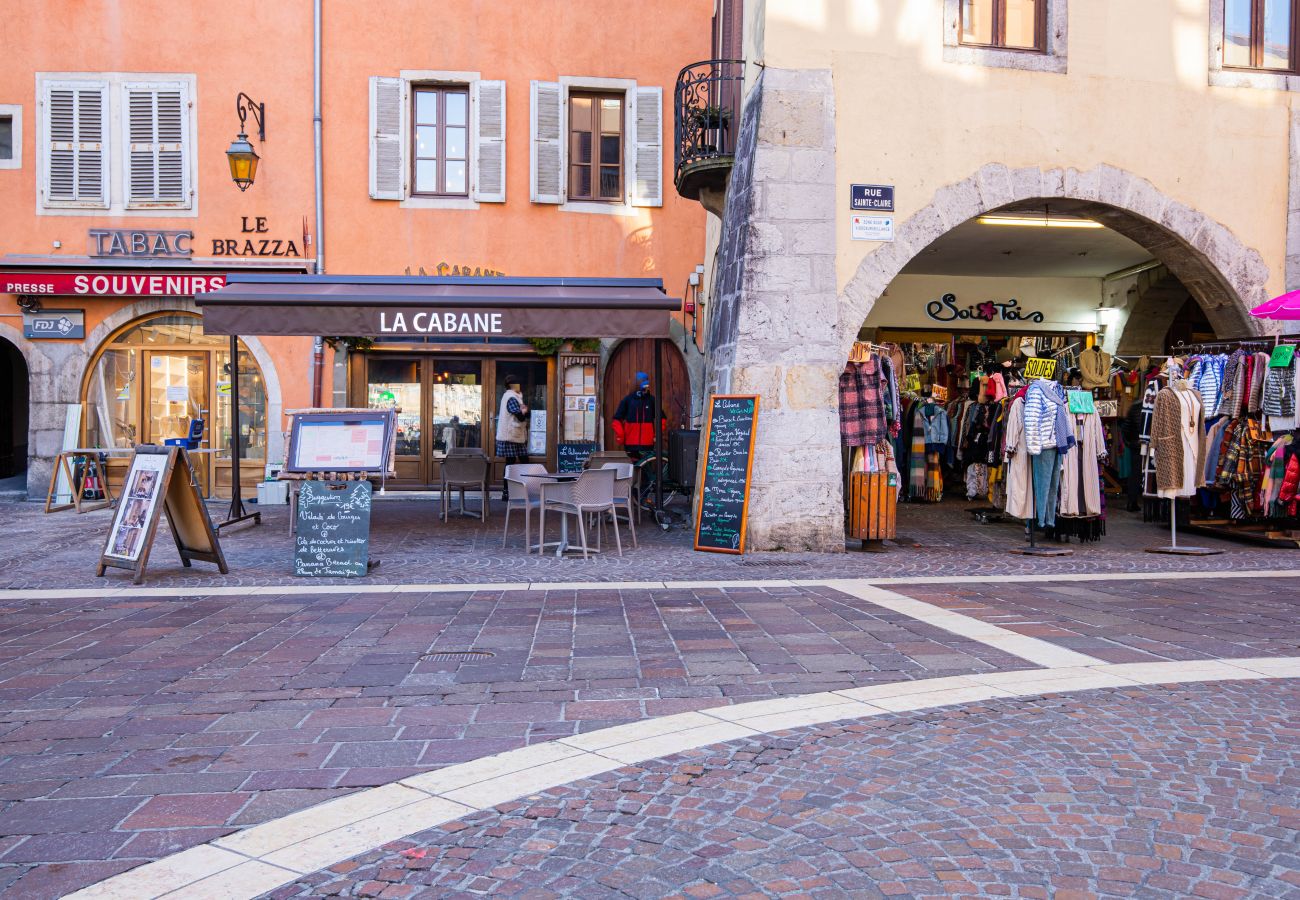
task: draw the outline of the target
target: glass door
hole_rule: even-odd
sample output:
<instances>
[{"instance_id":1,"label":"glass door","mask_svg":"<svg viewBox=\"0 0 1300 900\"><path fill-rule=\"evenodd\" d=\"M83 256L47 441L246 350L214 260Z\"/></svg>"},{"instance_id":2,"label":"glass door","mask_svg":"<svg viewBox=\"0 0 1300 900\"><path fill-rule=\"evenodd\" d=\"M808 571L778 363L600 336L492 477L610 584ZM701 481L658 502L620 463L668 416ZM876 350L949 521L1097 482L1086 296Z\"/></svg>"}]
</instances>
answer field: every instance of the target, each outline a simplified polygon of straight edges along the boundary
<instances>
[{"instance_id":1,"label":"glass door","mask_svg":"<svg viewBox=\"0 0 1300 900\"><path fill-rule=\"evenodd\" d=\"M424 389L423 367L421 358L368 355L367 366L366 404L371 409L394 409L396 413L396 487L423 487L428 485L428 450L426 446L424 422Z\"/></svg>"},{"instance_id":2,"label":"glass door","mask_svg":"<svg viewBox=\"0 0 1300 900\"><path fill-rule=\"evenodd\" d=\"M458 449L483 449L483 415L484 411L482 361L437 357L429 359L430 401L429 420L433 435L430 473L430 483L439 483L441 475L441 460Z\"/></svg>"},{"instance_id":3,"label":"glass door","mask_svg":"<svg viewBox=\"0 0 1300 900\"><path fill-rule=\"evenodd\" d=\"M209 418L208 353L201 351L192 352L151 350L144 353L144 360L147 386L144 401L143 442L162 445L167 439L187 438L191 419L203 419L205 436L211 423ZM210 482L207 454L197 454L194 460L206 495Z\"/></svg>"}]
</instances>

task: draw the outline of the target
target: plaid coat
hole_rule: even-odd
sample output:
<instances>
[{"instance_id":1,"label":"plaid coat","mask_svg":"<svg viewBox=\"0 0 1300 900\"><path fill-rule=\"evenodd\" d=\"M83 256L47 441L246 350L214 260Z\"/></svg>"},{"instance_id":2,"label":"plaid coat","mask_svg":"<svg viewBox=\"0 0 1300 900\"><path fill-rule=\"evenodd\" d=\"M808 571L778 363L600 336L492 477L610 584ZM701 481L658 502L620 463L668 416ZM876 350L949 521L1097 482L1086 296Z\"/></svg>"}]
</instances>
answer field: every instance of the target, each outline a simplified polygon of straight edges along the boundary
<instances>
[{"instance_id":1,"label":"plaid coat","mask_svg":"<svg viewBox=\"0 0 1300 900\"><path fill-rule=\"evenodd\" d=\"M887 428L883 390L883 370L875 357L870 357L863 363L848 363L839 378L839 401L841 440L847 446L873 446L887 438Z\"/></svg>"}]
</instances>

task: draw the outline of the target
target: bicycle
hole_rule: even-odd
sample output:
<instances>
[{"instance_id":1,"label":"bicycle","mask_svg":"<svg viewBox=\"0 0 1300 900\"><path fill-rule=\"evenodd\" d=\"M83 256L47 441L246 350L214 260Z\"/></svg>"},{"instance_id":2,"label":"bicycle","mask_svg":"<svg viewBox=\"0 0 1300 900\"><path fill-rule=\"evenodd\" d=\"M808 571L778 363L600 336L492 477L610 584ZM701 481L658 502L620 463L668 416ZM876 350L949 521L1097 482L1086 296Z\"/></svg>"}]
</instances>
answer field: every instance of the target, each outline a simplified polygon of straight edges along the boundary
<instances>
[{"instance_id":1,"label":"bicycle","mask_svg":"<svg viewBox=\"0 0 1300 900\"><path fill-rule=\"evenodd\" d=\"M662 530L666 531L687 521L690 515L689 509L684 512L668 509L673 502L681 498L689 499L693 494L687 487L672 480L669 475L669 466L667 458L650 451L636 461L638 505L642 511L649 514ZM657 502L656 481L662 483L662 503Z\"/></svg>"}]
</instances>

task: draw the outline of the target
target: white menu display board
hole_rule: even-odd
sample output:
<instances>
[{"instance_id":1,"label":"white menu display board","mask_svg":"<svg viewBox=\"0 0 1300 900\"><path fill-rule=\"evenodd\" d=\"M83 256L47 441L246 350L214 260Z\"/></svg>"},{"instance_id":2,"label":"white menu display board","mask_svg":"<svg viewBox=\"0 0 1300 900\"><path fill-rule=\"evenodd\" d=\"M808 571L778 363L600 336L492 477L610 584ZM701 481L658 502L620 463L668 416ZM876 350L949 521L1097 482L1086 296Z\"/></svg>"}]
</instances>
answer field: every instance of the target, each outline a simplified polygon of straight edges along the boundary
<instances>
[{"instance_id":1,"label":"white menu display board","mask_svg":"<svg viewBox=\"0 0 1300 900\"><path fill-rule=\"evenodd\" d=\"M290 450L287 469L299 471L339 471L358 470L381 471L384 467L393 414L391 410L367 414L336 415L315 413L295 417L290 438Z\"/></svg>"}]
</instances>

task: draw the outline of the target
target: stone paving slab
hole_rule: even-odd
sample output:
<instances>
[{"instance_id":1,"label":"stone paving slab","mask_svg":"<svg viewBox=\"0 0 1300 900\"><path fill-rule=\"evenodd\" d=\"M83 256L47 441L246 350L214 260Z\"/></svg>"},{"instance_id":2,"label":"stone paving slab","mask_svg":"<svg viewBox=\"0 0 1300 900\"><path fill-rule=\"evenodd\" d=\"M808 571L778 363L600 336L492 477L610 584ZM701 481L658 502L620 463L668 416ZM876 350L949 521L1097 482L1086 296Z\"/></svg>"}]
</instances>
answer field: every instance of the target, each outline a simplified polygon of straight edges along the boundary
<instances>
[{"instance_id":1,"label":"stone paving slab","mask_svg":"<svg viewBox=\"0 0 1300 900\"><path fill-rule=\"evenodd\" d=\"M1115 689L875 717L851 724L816 726L743 739L603 774L458 819L343 862L264 895L275 900L301 896L607 898L1015 896L1072 900L1102 896L1242 898L1300 896L1300 681Z\"/></svg>"},{"instance_id":2,"label":"stone paving slab","mask_svg":"<svg viewBox=\"0 0 1300 900\"><path fill-rule=\"evenodd\" d=\"M1300 578L1222 579L1205 578L1193 582L1170 580L1064 582L1026 585L1013 582L965 585L899 585L890 589L927 603L1112 663L1261 656L1295 656L1300 650Z\"/></svg>"},{"instance_id":3,"label":"stone paving slab","mask_svg":"<svg viewBox=\"0 0 1300 900\"><path fill-rule=\"evenodd\" d=\"M521 529L502 547L503 510L497 501L486 527L473 518L439 522L433 500L396 500L376 503L372 517L371 554L383 564L364 579L367 584L566 582L777 579L809 579L955 575L1062 575L1085 572L1183 572L1300 567L1300 552L1198 537L1196 543L1225 549L1225 556L1173 557L1145 553L1142 548L1167 544L1167 530L1123 511L1111 511L1104 540L1090 544L1072 543L1073 557L1029 558L1007 552L1023 544L1023 529L1017 525L976 523L965 509L981 505L956 501L938 505L905 503L899 509L899 541L889 552L749 554L743 557L693 552L688 529L664 533L646 523L638 532L641 547L587 561L524 554ZM131 587L129 573L111 570L103 579L93 575L111 520L111 511L44 514L39 503L0 503L0 589ZM291 575L292 546L285 507L266 507L263 526L237 526L220 537L232 572L224 577L203 562L184 570L164 528L154 548L145 584L202 588L305 583ZM209 507L215 521L225 516L227 506L214 501ZM347 579L314 579L313 586L348 585Z\"/></svg>"},{"instance_id":4,"label":"stone paving slab","mask_svg":"<svg viewBox=\"0 0 1300 900\"><path fill-rule=\"evenodd\" d=\"M638 720L754 700L937 676L1016 670L1028 664L1001 651L825 587L744 587L731 589L491 591L293 595L74 598L5 602L0 608L0 836L0 882L25 897L53 897L138 864L347 793L514 748ZM491 657L466 661L436 659L434 653L489 650Z\"/></svg>"}]
</instances>

